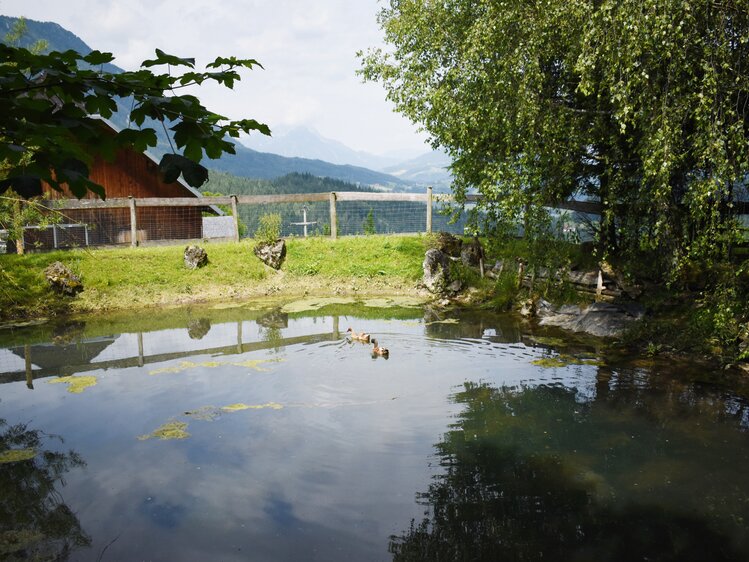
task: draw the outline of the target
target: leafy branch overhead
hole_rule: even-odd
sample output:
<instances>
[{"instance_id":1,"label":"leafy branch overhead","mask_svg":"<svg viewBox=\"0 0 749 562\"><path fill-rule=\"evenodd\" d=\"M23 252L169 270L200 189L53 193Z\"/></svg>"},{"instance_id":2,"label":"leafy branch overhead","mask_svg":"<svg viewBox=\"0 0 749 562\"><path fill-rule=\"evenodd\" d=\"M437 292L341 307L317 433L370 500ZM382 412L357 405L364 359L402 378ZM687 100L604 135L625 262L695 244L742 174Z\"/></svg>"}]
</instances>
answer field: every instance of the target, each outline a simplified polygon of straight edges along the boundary
<instances>
[{"instance_id":1,"label":"leafy branch overhead","mask_svg":"<svg viewBox=\"0 0 749 562\"><path fill-rule=\"evenodd\" d=\"M105 197L103 188L89 179L89 168L96 157L113 160L118 150L127 147L140 151L157 145L157 135L153 123L171 130L174 147L183 154L166 154L159 166L166 181L173 182L182 176L189 185L197 188L207 180L207 170L200 163L204 155L213 160L235 152L233 139L253 131L270 135L269 127L252 119L232 120L210 111L194 95L178 93L184 88L214 82L231 89L241 79L240 70L262 67L256 60L220 57L207 65L204 72L196 71L194 59L179 58L157 49L155 58L143 62L139 70L114 73L95 69L114 60L112 54L93 51L86 55L71 51L36 54L22 48L0 44L0 149L0 194L10 188L27 198L41 193L43 181L60 191L66 184L75 196L82 197L89 191ZM126 100L129 107L128 121L131 127L109 135L99 117L109 118L118 111L118 100ZM166 67L166 73L151 72L151 67Z\"/></svg>"}]
</instances>

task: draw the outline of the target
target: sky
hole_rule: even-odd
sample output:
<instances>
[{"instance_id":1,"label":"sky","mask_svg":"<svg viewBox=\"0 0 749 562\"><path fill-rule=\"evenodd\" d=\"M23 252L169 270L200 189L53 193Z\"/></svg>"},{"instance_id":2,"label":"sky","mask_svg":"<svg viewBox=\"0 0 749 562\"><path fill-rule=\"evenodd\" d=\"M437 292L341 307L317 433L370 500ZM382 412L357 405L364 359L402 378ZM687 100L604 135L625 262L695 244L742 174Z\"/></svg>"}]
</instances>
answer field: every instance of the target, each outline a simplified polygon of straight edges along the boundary
<instances>
[{"instance_id":1,"label":"sky","mask_svg":"<svg viewBox=\"0 0 749 562\"><path fill-rule=\"evenodd\" d=\"M0 0L0 14L57 23L77 35L92 48L113 53L116 65L129 70L135 70L142 61L153 57L155 48L184 58L195 57L199 66L221 55L257 59L265 68L243 72L243 80L232 90L216 87L201 87L196 93L210 110L234 119L253 118L279 129L296 126L309 126L325 137L339 141L354 149L380 154L402 151L411 153L428 152L425 135L404 117L394 112L380 83L363 83L355 73L359 65L355 52L382 45L382 36L375 18L382 5L375 0L130 0Z\"/></svg>"}]
</instances>

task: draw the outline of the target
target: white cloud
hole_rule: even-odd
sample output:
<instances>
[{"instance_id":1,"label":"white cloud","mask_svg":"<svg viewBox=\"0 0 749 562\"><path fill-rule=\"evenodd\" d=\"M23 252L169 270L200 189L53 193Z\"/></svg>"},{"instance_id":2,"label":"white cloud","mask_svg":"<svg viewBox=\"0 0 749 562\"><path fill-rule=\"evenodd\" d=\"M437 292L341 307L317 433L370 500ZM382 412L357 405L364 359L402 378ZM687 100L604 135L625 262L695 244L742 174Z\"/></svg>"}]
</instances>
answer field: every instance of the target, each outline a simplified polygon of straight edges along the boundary
<instances>
[{"instance_id":1,"label":"white cloud","mask_svg":"<svg viewBox=\"0 0 749 562\"><path fill-rule=\"evenodd\" d=\"M355 51L379 44L380 34L376 24L377 1L353 2L349 0L279 0L271 2L259 0L209 1L199 0L132 0L126 4L112 0L70 0L64 3L57 0L1 0L0 10L2 14L56 22L80 37L93 48L114 53L117 65L131 69L153 55L155 47L179 56L196 57L203 65L221 54L256 59L266 68L248 72L234 90L201 88L197 93L210 109L231 117L250 117L273 124L307 125L356 149L379 153L398 148L426 147L414 126L401 116L394 114L379 84L362 84L356 73Z\"/></svg>"}]
</instances>

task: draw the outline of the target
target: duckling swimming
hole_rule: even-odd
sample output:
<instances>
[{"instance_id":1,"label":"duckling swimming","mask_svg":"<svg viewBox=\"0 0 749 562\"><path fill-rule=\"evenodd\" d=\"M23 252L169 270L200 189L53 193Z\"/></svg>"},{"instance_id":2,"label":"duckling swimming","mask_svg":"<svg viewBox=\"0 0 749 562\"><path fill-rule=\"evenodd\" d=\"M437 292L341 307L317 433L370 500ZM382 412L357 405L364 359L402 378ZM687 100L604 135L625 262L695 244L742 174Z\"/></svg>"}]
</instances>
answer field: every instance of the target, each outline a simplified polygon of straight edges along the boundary
<instances>
[{"instance_id":1,"label":"duckling swimming","mask_svg":"<svg viewBox=\"0 0 749 562\"><path fill-rule=\"evenodd\" d=\"M386 348L380 347L376 339L372 339L371 342L373 344L372 353L373 357L379 356L383 357L387 359L389 356L389 350Z\"/></svg>"},{"instance_id":2,"label":"duckling swimming","mask_svg":"<svg viewBox=\"0 0 749 562\"><path fill-rule=\"evenodd\" d=\"M358 333L354 331L350 326L347 330L349 337L354 340L366 343L370 343L370 335L364 332Z\"/></svg>"}]
</instances>

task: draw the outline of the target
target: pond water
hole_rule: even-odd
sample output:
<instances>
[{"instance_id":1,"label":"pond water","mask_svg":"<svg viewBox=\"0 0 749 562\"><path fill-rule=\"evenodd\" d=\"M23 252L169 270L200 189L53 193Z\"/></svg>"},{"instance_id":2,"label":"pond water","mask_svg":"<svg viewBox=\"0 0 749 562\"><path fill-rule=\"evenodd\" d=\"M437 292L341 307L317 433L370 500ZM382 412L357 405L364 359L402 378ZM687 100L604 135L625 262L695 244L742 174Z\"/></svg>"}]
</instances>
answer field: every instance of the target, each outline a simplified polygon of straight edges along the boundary
<instances>
[{"instance_id":1,"label":"pond water","mask_svg":"<svg viewBox=\"0 0 749 562\"><path fill-rule=\"evenodd\" d=\"M442 313L422 308L377 308L339 304L318 310L230 308L150 312L135 318L102 318L0 332L0 559L293 561L470 560L749 560L749 384L741 377L686 364L610 355L593 344L531 327L510 316ZM345 339L347 326L374 334L391 353L388 359L372 356L368 345Z\"/></svg>"}]
</instances>

